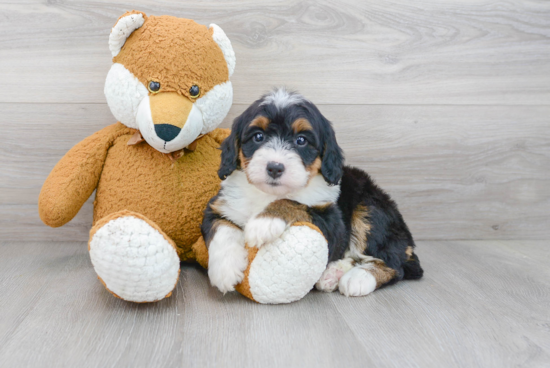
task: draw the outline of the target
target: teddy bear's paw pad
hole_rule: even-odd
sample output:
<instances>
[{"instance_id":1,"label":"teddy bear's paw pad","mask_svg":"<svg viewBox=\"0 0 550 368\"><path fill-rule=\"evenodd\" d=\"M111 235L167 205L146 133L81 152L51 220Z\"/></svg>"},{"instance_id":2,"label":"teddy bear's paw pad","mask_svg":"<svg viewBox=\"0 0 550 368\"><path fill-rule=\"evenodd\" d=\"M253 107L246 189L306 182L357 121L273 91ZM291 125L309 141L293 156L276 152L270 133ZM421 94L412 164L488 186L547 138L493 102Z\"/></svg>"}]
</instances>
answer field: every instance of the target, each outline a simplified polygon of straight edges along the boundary
<instances>
[{"instance_id":1,"label":"teddy bear's paw pad","mask_svg":"<svg viewBox=\"0 0 550 368\"><path fill-rule=\"evenodd\" d=\"M287 227L285 221L279 218L265 217L258 217L249 221L246 225L244 230L245 234L245 242L250 247L259 247L272 242L280 237Z\"/></svg>"},{"instance_id":2,"label":"teddy bear's paw pad","mask_svg":"<svg viewBox=\"0 0 550 368\"><path fill-rule=\"evenodd\" d=\"M359 267L353 267L350 271L346 272L340 279L339 284L339 289L340 293L348 297L353 296L363 296L369 294L375 290L377 282L373 274L363 268Z\"/></svg>"},{"instance_id":3,"label":"teddy bear's paw pad","mask_svg":"<svg viewBox=\"0 0 550 368\"><path fill-rule=\"evenodd\" d=\"M92 263L96 272L105 285L107 289L124 300L136 302L150 302L160 300L168 296L174 288L179 277L180 265L179 258L173 246L164 236L145 221L132 216L115 218L96 231L90 242L90 254Z\"/></svg>"},{"instance_id":4,"label":"teddy bear's paw pad","mask_svg":"<svg viewBox=\"0 0 550 368\"><path fill-rule=\"evenodd\" d=\"M326 240L321 233L307 226L292 226L280 237L274 241L260 248L250 266L248 278L251 293L255 301L266 304L289 303L300 299L310 291L322 274L326 267L328 259L328 249Z\"/></svg>"}]
</instances>

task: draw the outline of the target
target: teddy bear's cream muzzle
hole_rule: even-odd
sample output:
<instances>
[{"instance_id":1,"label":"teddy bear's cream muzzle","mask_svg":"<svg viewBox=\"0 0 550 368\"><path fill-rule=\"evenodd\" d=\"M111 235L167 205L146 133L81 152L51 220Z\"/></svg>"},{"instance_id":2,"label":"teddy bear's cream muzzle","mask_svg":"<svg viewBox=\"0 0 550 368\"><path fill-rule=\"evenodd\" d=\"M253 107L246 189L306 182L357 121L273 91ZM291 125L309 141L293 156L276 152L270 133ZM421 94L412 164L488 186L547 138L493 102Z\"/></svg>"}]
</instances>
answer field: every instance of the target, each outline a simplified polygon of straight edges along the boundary
<instances>
[{"instance_id":1,"label":"teddy bear's cream muzzle","mask_svg":"<svg viewBox=\"0 0 550 368\"><path fill-rule=\"evenodd\" d=\"M203 127L203 117L201 111L189 99L174 92L164 92L145 97L139 105L136 117L140 132L147 143L159 151L164 153L168 153L183 149L192 143L199 135Z\"/></svg>"}]
</instances>

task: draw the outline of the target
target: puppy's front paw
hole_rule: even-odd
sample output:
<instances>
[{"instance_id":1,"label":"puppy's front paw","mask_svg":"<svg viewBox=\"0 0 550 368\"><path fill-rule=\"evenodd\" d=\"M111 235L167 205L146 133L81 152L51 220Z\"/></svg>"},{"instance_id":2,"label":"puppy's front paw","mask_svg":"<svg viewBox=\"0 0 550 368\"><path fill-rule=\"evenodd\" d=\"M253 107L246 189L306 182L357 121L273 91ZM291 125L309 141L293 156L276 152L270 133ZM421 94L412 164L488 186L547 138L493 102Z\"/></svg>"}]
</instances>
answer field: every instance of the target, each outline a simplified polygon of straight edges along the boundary
<instances>
[{"instance_id":1,"label":"puppy's front paw","mask_svg":"<svg viewBox=\"0 0 550 368\"><path fill-rule=\"evenodd\" d=\"M339 289L340 293L348 297L351 296L363 296L369 294L375 290L377 282L374 276L368 271L362 268L358 267L354 267L349 271L344 274L340 279L339 284Z\"/></svg>"},{"instance_id":2,"label":"puppy's front paw","mask_svg":"<svg viewBox=\"0 0 550 368\"><path fill-rule=\"evenodd\" d=\"M224 294L229 291L235 291L234 287L243 280L245 271L248 265L248 253L245 249L243 235L241 230L230 228L220 227L211 242L209 248L209 252L208 275L212 286L216 287Z\"/></svg>"},{"instance_id":3,"label":"puppy's front paw","mask_svg":"<svg viewBox=\"0 0 550 368\"><path fill-rule=\"evenodd\" d=\"M246 225L244 230L245 234L245 242L250 247L260 247L277 239L281 236L286 229L287 226L285 221L279 218L267 217L257 217L250 220Z\"/></svg>"}]
</instances>

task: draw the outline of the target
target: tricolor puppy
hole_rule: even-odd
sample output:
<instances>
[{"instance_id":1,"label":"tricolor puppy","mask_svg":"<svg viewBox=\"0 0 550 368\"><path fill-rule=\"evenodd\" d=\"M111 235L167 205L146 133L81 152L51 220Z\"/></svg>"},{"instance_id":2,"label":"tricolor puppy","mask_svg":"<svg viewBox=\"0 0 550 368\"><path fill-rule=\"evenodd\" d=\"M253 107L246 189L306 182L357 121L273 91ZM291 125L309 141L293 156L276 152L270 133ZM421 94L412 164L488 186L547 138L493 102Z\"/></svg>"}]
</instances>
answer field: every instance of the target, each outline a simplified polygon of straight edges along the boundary
<instances>
[{"instance_id":1,"label":"tricolor puppy","mask_svg":"<svg viewBox=\"0 0 550 368\"><path fill-rule=\"evenodd\" d=\"M260 247L277 239L292 223L306 220L318 226L328 241L330 263L315 287L320 290L330 292L338 289L346 296L358 296L365 295L384 285L404 279L419 279L423 273L418 258L413 252L415 245L410 232L395 204L388 195L374 184L368 174L358 169L344 166L344 158L330 123L313 104L298 94L277 89L253 103L245 112L234 121L231 135L222 143L222 162L218 174L223 181L219 193L209 202L202 226L203 235L209 251L208 273L211 283L224 293L233 290L235 285L242 281L247 264L245 245Z\"/></svg>"}]
</instances>

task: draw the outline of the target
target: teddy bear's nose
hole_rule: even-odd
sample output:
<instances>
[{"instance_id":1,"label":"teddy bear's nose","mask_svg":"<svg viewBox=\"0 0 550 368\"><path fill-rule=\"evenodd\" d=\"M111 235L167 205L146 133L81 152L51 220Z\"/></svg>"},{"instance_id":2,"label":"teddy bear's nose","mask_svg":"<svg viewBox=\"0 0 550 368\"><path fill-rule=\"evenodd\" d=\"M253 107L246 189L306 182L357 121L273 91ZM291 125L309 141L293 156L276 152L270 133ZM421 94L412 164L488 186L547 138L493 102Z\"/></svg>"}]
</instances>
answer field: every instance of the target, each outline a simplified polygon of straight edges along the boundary
<instances>
[{"instance_id":1,"label":"teddy bear's nose","mask_svg":"<svg viewBox=\"0 0 550 368\"><path fill-rule=\"evenodd\" d=\"M178 127L170 124L156 124L154 125L157 136L167 142L172 140L178 135L181 130L182 129Z\"/></svg>"}]
</instances>

